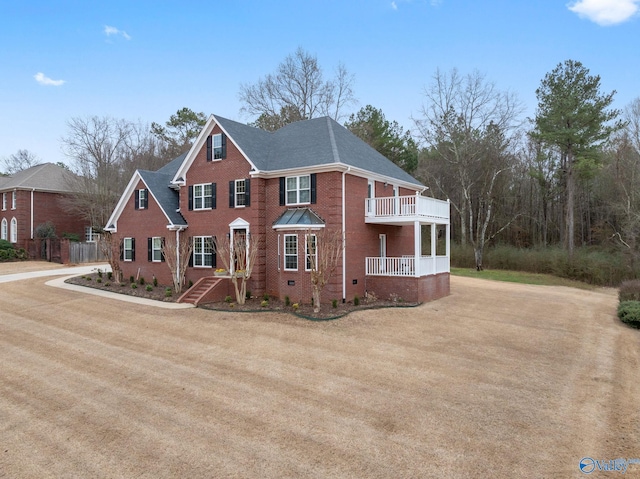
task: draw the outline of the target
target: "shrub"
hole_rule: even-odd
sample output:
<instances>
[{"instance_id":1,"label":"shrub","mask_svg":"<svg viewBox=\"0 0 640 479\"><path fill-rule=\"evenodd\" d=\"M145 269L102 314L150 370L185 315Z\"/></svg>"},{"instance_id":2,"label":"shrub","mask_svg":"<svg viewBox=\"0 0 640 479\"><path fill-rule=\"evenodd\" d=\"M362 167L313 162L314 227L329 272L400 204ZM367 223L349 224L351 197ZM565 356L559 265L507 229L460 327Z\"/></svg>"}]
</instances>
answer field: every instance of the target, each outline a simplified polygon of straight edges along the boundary
<instances>
[{"instance_id":1,"label":"shrub","mask_svg":"<svg viewBox=\"0 0 640 479\"><path fill-rule=\"evenodd\" d=\"M188 282L188 288L191 288L193 286L193 282L194 281L190 280Z\"/></svg>"},{"instance_id":2,"label":"shrub","mask_svg":"<svg viewBox=\"0 0 640 479\"><path fill-rule=\"evenodd\" d=\"M107 274L108 279L111 280L112 280L113 275L111 271L110 270Z\"/></svg>"},{"instance_id":3,"label":"shrub","mask_svg":"<svg viewBox=\"0 0 640 479\"><path fill-rule=\"evenodd\" d=\"M252 296L251 291L246 291L246 299L251 299Z\"/></svg>"},{"instance_id":4,"label":"shrub","mask_svg":"<svg viewBox=\"0 0 640 479\"><path fill-rule=\"evenodd\" d=\"M119 283L120 287L124 287L125 285L125 283L120 283L120 285Z\"/></svg>"},{"instance_id":5,"label":"shrub","mask_svg":"<svg viewBox=\"0 0 640 479\"><path fill-rule=\"evenodd\" d=\"M102 278L103 274L101 270L99 269L98 268L98 273L97 273L99 278Z\"/></svg>"},{"instance_id":6,"label":"shrub","mask_svg":"<svg viewBox=\"0 0 640 479\"><path fill-rule=\"evenodd\" d=\"M269 294L265 293L263 295L263 300L268 301L269 301L270 297L269 298Z\"/></svg>"},{"instance_id":7,"label":"shrub","mask_svg":"<svg viewBox=\"0 0 640 479\"><path fill-rule=\"evenodd\" d=\"M151 285L147 285L145 289L149 292L153 290L153 286Z\"/></svg>"},{"instance_id":8,"label":"shrub","mask_svg":"<svg viewBox=\"0 0 640 479\"><path fill-rule=\"evenodd\" d=\"M264 307L268 307L269 303L269 301L267 300L263 300L261 303L261 307L266 308Z\"/></svg>"},{"instance_id":9,"label":"shrub","mask_svg":"<svg viewBox=\"0 0 640 479\"><path fill-rule=\"evenodd\" d=\"M133 289L137 289L137 285L134 281L134 283L131 283L131 288Z\"/></svg>"},{"instance_id":10,"label":"shrub","mask_svg":"<svg viewBox=\"0 0 640 479\"><path fill-rule=\"evenodd\" d=\"M631 326L636 328L640 328L640 301L624 301L619 304L617 313L620 320L625 323Z\"/></svg>"},{"instance_id":11,"label":"shrub","mask_svg":"<svg viewBox=\"0 0 640 479\"><path fill-rule=\"evenodd\" d=\"M135 283L135 279L133 275L131 275L129 279L130 284L131 283Z\"/></svg>"},{"instance_id":12,"label":"shrub","mask_svg":"<svg viewBox=\"0 0 640 479\"><path fill-rule=\"evenodd\" d=\"M144 285L145 284L145 280L144 277L141 276L138 281L138 282L140 285Z\"/></svg>"},{"instance_id":13,"label":"shrub","mask_svg":"<svg viewBox=\"0 0 640 479\"><path fill-rule=\"evenodd\" d=\"M72 242L80 242L80 237L78 234L74 233L66 233L66 232L62 234L62 238L67 239Z\"/></svg>"},{"instance_id":14,"label":"shrub","mask_svg":"<svg viewBox=\"0 0 640 479\"><path fill-rule=\"evenodd\" d=\"M111 283L107 281L107 282L104 283L104 286L107 287L111 286Z\"/></svg>"},{"instance_id":15,"label":"shrub","mask_svg":"<svg viewBox=\"0 0 640 479\"><path fill-rule=\"evenodd\" d=\"M172 295L172 289L170 288L166 288L165 293L165 297L171 297Z\"/></svg>"},{"instance_id":16,"label":"shrub","mask_svg":"<svg viewBox=\"0 0 640 479\"><path fill-rule=\"evenodd\" d=\"M332 302L332 306L335 310L337 307L338 302L337 299L333 299Z\"/></svg>"},{"instance_id":17,"label":"shrub","mask_svg":"<svg viewBox=\"0 0 640 479\"><path fill-rule=\"evenodd\" d=\"M92 278L89 276L87 276L86 279L88 281L92 281Z\"/></svg>"},{"instance_id":18,"label":"shrub","mask_svg":"<svg viewBox=\"0 0 640 479\"><path fill-rule=\"evenodd\" d=\"M353 300L354 306L359 306L360 302L360 299L358 295L355 295Z\"/></svg>"},{"instance_id":19,"label":"shrub","mask_svg":"<svg viewBox=\"0 0 640 479\"><path fill-rule=\"evenodd\" d=\"M285 296L285 306L287 306L287 307L291 305L291 302L289 296Z\"/></svg>"},{"instance_id":20,"label":"shrub","mask_svg":"<svg viewBox=\"0 0 640 479\"><path fill-rule=\"evenodd\" d=\"M35 229L35 236L38 238L55 238L57 237L53 223L50 221L37 225Z\"/></svg>"},{"instance_id":21,"label":"shrub","mask_svg":"<svg viewBox=\"0 0 640 479\"><path fill-rule=\"evenodd\" d=\"M102 280L99 276L96 280L97 283L102 283Z\"/></svg>"},{"instance_id":22,"label":"shrub","mask_svg":"<svg viewBox=\"0 0 640 479\"><path fill-rule=\"evenodd\" d=\"M0 239L0 250L14 250L14 245L8 241L3 239Z\"/></svg>"},{"instance_id":23,"label":"shrub","mask_svg":"<svg viewBox=\"0 0 640 479\"><path fill-rule=\"evenodd\" d=\"M158 281L156 277L154 275L153 280L153 286L156 287L158 286Z\"/></svg>"},{"instance_id":24,"label":"shrub","mask_svg":"<svg viewBox=\"0 0 640 479\"><path fill-rule=\"evenodd\" d=\"M292 308L295 310L293 311L297 311L299 308L299 303L294 303L292 306Z\"/></svg>"},{"instance_id":25,"label":"shrub","mask_svg":"<svg viewBox=\"0 0 640 479\"><path fill-rule=\"evenodd\" d=\"M228 294L225 298L225 302L230 303L231 303L232 299L233 298L229 295Z\"/></svg>"},{"instance_id":26,"label":"shrub","mask_svg":"<svg viewBox=\"0 0 640 479\"><path fill-rule=\"evenodd\" d=\"M640 280L631 280L622 282L619 288L619 294L618 294L620 302L629 301L640 301Z\"/></svg>"}]
</instances>

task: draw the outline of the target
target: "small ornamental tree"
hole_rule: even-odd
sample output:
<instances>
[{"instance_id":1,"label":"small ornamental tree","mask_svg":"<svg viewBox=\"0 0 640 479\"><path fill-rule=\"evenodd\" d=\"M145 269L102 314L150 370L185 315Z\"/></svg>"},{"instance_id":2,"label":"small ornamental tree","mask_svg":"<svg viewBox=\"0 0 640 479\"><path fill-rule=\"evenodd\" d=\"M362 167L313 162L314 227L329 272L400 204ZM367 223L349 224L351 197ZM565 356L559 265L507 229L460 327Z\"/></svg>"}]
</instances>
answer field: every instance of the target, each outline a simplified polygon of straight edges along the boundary
<instances>
[{"instance_id":1,"label":"small ornamental tree","mask_svg":"<svg viewBox=\"0 0 640 479\"><path fill-rule=\"evenodd\" d=\"M305 258L306 264L306 268L310 270L311 281L313 288L312 292L314 311L317 314L320 310L321 292L325 286L334 275L339 265L345 245L342 232L339 230L329 231L324 229L317 231L308 230L305 236L306 250Z\"/></svg>"},{"instance_id":2,"label":"small ornamental tree","mask_svg":"<svg viewBox=\"0 0 640 479\"><path fill-rule=\"evenodd\" d=\"M111 268L114 282L118 283L122 281L122 271L120 267L120 242L118 237L112 233L105 231L103 231L99 238L98 243L100 250L109 263Z\"/></svg>"},{"instance_id":3,"label":"small ornamental tree","mask_svg":"<svg viewBox=\"0 0 640 479\"><path fill-rule=\"evenodd\" d=\"M247 281L251 276L255 263L259 247L257 239L249 239L247 235L235 233L232 241L226 236L214 242L214 247L216 252L217 258L221 260L224 266L229 272L231 280L234 286L236 298L236 302L241 305L245 304L247 288Z\"/></svg>"},{"instance_id":4,"label":"small ornamental tree","mask_svg":"<svg viewBox=\"0 0 640 479\"><path fill-rule=\"evenodd\" d=\"M186 270L188 266L190 256L193 250L193 241L184 234L178 236L178 240L173 235L163 239L161 246L161 252L164 257L166 263L171 272L173 283L175 293L180 293L184 287Z\"/></svg>"}]
</instances>

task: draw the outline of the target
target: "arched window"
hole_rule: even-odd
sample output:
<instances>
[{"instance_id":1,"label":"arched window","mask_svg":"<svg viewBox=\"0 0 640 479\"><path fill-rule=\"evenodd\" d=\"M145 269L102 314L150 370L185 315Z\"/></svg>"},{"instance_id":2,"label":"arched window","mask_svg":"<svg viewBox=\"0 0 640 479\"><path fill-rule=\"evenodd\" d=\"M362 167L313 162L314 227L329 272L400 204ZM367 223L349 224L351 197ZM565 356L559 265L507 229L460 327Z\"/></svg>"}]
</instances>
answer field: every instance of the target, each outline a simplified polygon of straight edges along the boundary
<instances>
[{"instance_id":1,"label":"arched window","mask_svg":"<svg viewBox=\"0 0 640 479\"><path fill-rule=\"evenodd\" d=\"M11 219L11 228L10 233L11 239L9 240L13 243L17 243L17 221L15 217Z\"/></svg>"},{"instance_id":2,"label":"arched window","mask_svg":"<svg viewBox=\"0 0 640 479\"><path fill-rule=\"evenodd\" d=\"M1 222L0 239L7 240L8 240L8 231L7 233L8 225L7 221L4 217Z\"/></svg>"}]
</instances>

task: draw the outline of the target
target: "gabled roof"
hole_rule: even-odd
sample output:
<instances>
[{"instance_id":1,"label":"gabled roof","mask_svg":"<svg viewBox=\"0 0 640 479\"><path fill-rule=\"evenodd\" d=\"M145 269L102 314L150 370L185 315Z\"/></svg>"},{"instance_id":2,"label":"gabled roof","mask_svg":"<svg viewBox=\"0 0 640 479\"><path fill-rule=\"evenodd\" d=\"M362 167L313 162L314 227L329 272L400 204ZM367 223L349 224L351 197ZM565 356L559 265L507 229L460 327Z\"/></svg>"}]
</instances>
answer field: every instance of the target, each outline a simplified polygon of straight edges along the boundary
<instances>
[{"instance_id":1,"label":"gabled roof","mask_svg":"<svg viewBox=\"0 0 640 479\"><path fill-rule=\"evenodd\" d=\"M44 163L21 171L7 177L0 177L0 190L25 189L52 192L72 192L72 181L75 175L69 171L59 166L52 163Z\"/></svg>"},{"instance_id":2,"label":"gabled roof","mask_svg":"<svg viewBox=\"0 0 640 479\"><path fill-rule=\"evenodd\" d=\"M117 221L123 211L128 200L132 195L139 180L143 181L149 192L163 212L169 223L167 227L176 226L187 226L187 222L179 212L179 195L178 191L171 189L170 184L178 169L185 159L186 152L156 171L138 170L135 172L120 199L106 225L106 230L115 230Z\"/></svg>"},{"instance_id":3,"label":"gabled roof","mask_svg":"<svg viewBox=\"0 0 640 479\"><path fill-rule=\"evenodd\" d=\"M329 166L334 165L339 168L351 167L383 177L417 186L423 186L421 183L334 120L328 117L318 118L291 123L272 133L252 127L212 114L202 131L185 158L184 164L179 167L173 181L179 184L216 124L239 149L257 172L267 173L293 169Z\"/></svg>"},{"instance_id":4,"label":"gabled roof","mask_svg":"<svg viewBox=\"0 0 640 479\"><path fill-rule=\"evenodd\" d=\"M305 228L320 228L325 226L325 223L314 211L307 207L302 207L300 208L296 208L288 209L277 219L273 223L273 228L275 229L298 228L296 229Z\"/></svg>"}]
</instances>

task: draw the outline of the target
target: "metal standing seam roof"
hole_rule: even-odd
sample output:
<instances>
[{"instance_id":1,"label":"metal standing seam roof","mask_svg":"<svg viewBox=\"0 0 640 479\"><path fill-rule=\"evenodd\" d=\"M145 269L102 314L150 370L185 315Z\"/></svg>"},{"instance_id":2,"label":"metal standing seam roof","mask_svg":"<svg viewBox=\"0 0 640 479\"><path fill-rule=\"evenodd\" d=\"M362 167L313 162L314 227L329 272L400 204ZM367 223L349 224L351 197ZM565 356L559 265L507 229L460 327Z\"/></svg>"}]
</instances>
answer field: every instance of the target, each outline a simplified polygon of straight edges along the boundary
<instances>
[{"instance_id":1,"label":"metal standing seam roof","mask_svg":"<svg viewBox=\"0 0 640 479\"><path fill-rule=\"evenodd\" d=\"M273 227L280 226L280 227L287 226L304 226L325 225L325 223L314 211L307 207L299 208L288 209L277 219L273 223Z\"/></svg>"}]
</instances>

